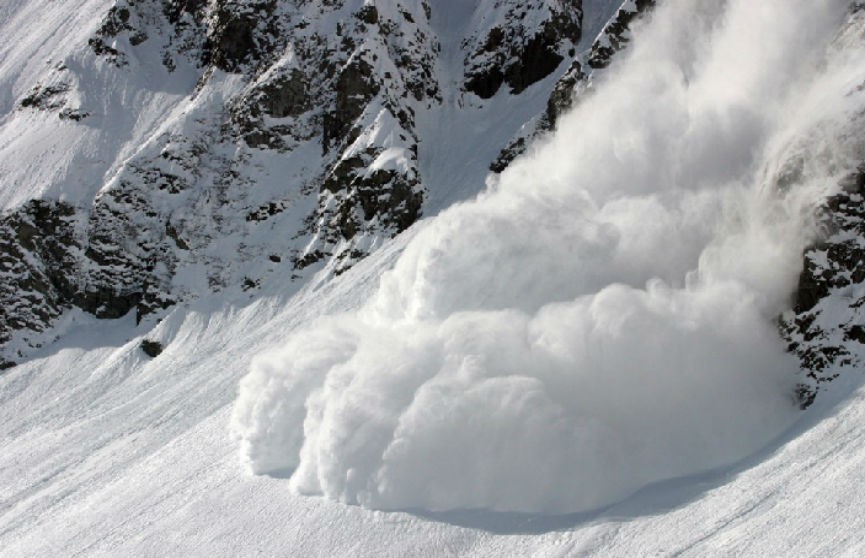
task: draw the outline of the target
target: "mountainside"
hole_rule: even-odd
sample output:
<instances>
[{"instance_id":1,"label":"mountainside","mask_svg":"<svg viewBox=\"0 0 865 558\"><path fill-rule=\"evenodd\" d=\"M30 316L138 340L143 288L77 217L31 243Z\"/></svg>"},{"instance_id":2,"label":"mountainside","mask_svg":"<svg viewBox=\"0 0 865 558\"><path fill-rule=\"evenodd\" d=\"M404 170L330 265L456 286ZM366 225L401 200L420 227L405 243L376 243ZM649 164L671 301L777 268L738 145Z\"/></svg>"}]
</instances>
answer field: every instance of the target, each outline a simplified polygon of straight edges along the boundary
<instances>
[{"instance_id":1,"label":"mountainside","mask_svg":"<svg viewBox=\"0 0 865 558\"><path fill-rule=\"evenodd\" d=\"M0 332L4 363L15 363L52 337L50 330L74 306L101 318L117 318L133 309L140 320L172 305L214 291L255 293L263 281L301 281L323 268L336 275L423 216L477 192L492 156L541 106L584 44L581 3L570 0L454 2L433 6L425 2L251 2L139 0L56 5L33 3L8 8L7 24L14 36L16 23L42 17L48 42L38 45L9 43L2 74L8 92L3 102L3 226L12 242L4 249L4 272L9 279L3 298ZM76 34L63 41L51 23L87 11L101 17L75 25ZM594 21L607 21L615 11L617 2L594 2L591 6ZM53 229L27 228L36 210L61 229L59 242Z\"/></svg>"},{"instance_id":2,"label":"mountainside","mask_svg":"<svg viewBox=\"0 0 865 558\"><path fill-rule=\"evenodd\" d=\"M0 547L11 555L382 555L414 555L861 554L862 417L862 370L865 365L865 67L865 4L846 0L726 0L9 0L0 11L0 188L0 478Z\"/></svg>"}]
</instances>

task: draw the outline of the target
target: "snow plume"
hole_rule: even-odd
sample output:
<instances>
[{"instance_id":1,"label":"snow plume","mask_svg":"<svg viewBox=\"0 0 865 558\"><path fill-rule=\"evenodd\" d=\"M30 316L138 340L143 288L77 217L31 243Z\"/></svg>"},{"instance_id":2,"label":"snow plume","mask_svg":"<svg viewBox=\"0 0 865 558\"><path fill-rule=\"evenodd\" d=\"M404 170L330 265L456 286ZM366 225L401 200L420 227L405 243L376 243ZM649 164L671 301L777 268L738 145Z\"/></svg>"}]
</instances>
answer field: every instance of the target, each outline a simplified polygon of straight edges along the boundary
<instances>
[{"instance_id":1,"label":"snow plume","mask_svg":"<svg viewBox=\"0 0 865 558\"><path fill-rule=\"evenodd\" d=\"M454 207L426 223L382 281L376 294L358 312L322 319L293 335L281 350L260 357L241 384L232 424L253 472L290 474L294 490L381 509L419 508L438 510L469 508L548 513L588 510L616 501L652 481L699 472L738 460L765 445L796 417L793 389L797 364L783 351L773 320L790 303L815 204L863 154L850 147L851 114L865 104L855 86L863 81L861 37L834 40L848 4L841 0L667 0L637 32L629 54L561 124L553 138L511 168L477 200Z\"/></svg>"}]
</instances>

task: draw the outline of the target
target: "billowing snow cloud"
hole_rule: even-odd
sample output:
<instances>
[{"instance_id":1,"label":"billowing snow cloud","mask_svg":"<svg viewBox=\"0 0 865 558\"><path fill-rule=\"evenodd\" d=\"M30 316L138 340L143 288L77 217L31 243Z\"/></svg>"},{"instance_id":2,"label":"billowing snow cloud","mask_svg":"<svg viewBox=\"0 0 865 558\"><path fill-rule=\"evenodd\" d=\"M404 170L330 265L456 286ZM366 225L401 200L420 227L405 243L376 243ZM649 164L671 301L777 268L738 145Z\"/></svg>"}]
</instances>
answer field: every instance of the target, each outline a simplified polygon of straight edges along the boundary
<instances>
[{"instance_id":1,"label":"billowing snow cloud","mask_svg":"<svg viewBox=\"0 0 865 558\"><path fill-rule=\"evenodd\" d=\"M813 206L858 155L840 147L848 112L863 101L850 80L863 58L846 54L838 40L829 47L848 4L841 0L667 0L638 34L629 54L561 124L553 139L514 165L478 199L452 208L424 225L369 302L355 313L326 318L293 335L283 348L259 358L241 385L232 423L253 472L290 474L293 489L375 508L469 508L552 513L592 509L621 499L647 483L728 464L762 447L794 420L795 362L784 353L773 318L787 306L797 278Z\"/></svg>"}]
</instances>

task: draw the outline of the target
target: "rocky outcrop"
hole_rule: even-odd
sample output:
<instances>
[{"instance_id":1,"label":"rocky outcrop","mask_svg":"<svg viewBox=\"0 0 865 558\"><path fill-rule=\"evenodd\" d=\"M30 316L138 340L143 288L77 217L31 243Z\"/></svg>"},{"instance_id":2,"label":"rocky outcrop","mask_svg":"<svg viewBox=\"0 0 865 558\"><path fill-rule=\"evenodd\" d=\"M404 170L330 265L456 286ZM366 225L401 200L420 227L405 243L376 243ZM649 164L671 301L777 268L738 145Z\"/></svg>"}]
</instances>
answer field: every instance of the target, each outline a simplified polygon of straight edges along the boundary
<instances>
[{"instance_id":1,"label":"rocky outcrop","mask_svg":"<svg viewBox=\"0 0 865 558\"><path fill-rule=\"evenodd\" d=\"M108 11L104 17L101 25L89 42L90 47L96 55L109 57L115 65L121 66L127 64L126 55L120 51L112 44L121 34L125 34L129 44L135 46L147 40L148 36L139 21L134 0L118 0Z\"/></svg>"},{"instance_id":2,"label":"rocky outcrop","mask_svg":"<svg viewBox=\"0 0 865 558\"><path fill-rule=\"evenodd\" d=\"M304 0L115 0L92 37L81 45L106 72L140 72L143 49L159 53L168 76L180 70L192 72L186 117L154 134L147 143L127 157L94 199L76 207L60 201L32 200L0 217L0 370L15 364L52 339L54 326L74 307L104 319L135 313L136 319L157 319L162 309L211 291L231 291L248 298L271 276L294 281L321 270L341 274L387 239L407 229L424 214L426 191L418 155L422 141L417 122L441 105L446 96L481 105L496 94L519 95L541 82L550 94L544 110L531 119L489 167L499 173L540 136L552 130L563 112L592 92L592 82L629 43L632 25L655 5L655 0L623 0L586 52L576 52L582 33L582 0L480 1L454 65L443 72L443 47L431 21L438 6L427 0ZM805 408L840 370L865 364L865 262L864 167L822 208L823 238L806 252L794 310L781 317L779 327L790 351L799 357L803 370L798 395ZM56 114L66 128L91 124L88 111L100 105L92 91L85 108L80 76L60 62L50 66L17 100L15 110ZM219 92L208 102L208 86L223 79L233 85Z\"/></svg>"},{"instance_id":3,"label":"rocky outcrop","mask_svg":"<svg viewBox=\"0 0 865 558\"><path fill-rule=\"evenodd\" d=\"M783 316L779 323L780 330L788 345L788 349L800 359L803 375L796 393L803 409L810 406L823 388L838 376L840 370L846 368L861 369L865 363L865 164L843 181L841 192L829 198L820 209L820 227L824 233L822 239L805 252L803 269L799 280L794 309Z\"/></svg>"},{"instance_id":4,"label":"rocky outcrop","mask_svg":"<svg viewBox=\"0 0 865 558\"><path fill-rule=\"evenodd\" d=\"M30 91L20 102L21 108L30 108L42 110L52 110L59 109L65 106L65 101L64 97L70 88L69 84L63 82L51 85L36 85Z\"/></svg>"},{"instance_id":5,"label":"rocky outcrop","mask_svg":"<svg viewBox=\"0 0 865 558\"><path fill-rule=\"evenodd\" d=\"M322 193L328 201L324 205L324 209L318 213L316 226L320 242L312 256L297 262L298 267L302 268L319 260L326 250L344 243L349 243L360 235L376 234L389 237L405 230L421 216L423 192L418 174L416 153L406 148L391 148L386 151L369 146L365 151L342 161L329 173L322 186ZM351 250L339 250L336 260L335 273L341 273L368 253L358 242Z\"/></svg>"},{"instance_id":6,"label":"rocky outcrop","mask_svg":"<svg viewBox=\"0 0 865 558\"><path fill-rule=\"evenodd\" d=\"M512 140L499 154L489 167L492 172L501 173L515 158L523 153L531 143L543 135L552 131L555 127L559 115L573 107L576 98L587 86L589 82L589 76L583 71L583 67L579 59L575 59L568 70L557 82L547 102L546 109L539 117L534 126Z\"/></svg>"},{"instance_id":7,"label":"rocky outcrop","mask_svg":"<svg viewBox=\"0 0 865 558\"><path fill-rule=\"evenodd\" d=\"M560 115L572 108L579 98L590 92L593 76L608 67L615 55L626 47L630 40L630 27L642 16L648 13L655 5L655 0L625 0L621 6L604 26L587 53L579 53L575 56L573 52L569 52L570 64L568 69L556 83L547 103L546 110L532 123L528 126L505 147L490 165L490 170L497 173L501 172L534 141L553 130Z\"/></svg>"},{"instance_id":8,"label":"rocky outcrop","mask_svg":"<svg viewBox=\"0 0 865 558\"><path fill-rule=\"evenodd\" d=\"M417 109L442 101L435 68L440 47L429 25L430 5L394 1L378 5L364 4L352 11L347 4L335 3L319 16L323 18L342 13L333 35L322 33L314 18L289 19L290 55L276 60L236 102L232 111L232 129L252 148L291 152L313 141L320 141L323 172L309 182L317 185L319 201L315 210L306 218L306 229L298 233L313 239L289 258L298 271L331 258L338 273L368 252L364 246L373 235L388 237L404 229L420 216L424 192L417 166L417 140L414 120ZM282 212L287 201L274 199L252 212L254 222L263 222ZM389 155L399 150L401 164L385 169L368 169L357 165L370 164L386 151Z\"/></svg>"},{"instance_id":9,"label":"rocky outcrop","mask_svg":"<svg viewBox=\"0 0 865 558\"><path fill-rule=\"evenodd\" d=\"M71 206L62 202L34 200L19 209L0 218L0 301L0 368L8 367L31 348L40 346L51 339L46 335L54 321L72 306L78 292L78 278L75 270L80 269L81 251L80 240L76 234L76 210Z\"/></svg>"},{"instance_id":10,"label":"rocky outcrop","mask_svg":"<svg viewBox=\"0 0 865 558\"><path fill-rule=\"evenodd\" d=\"M142 350L145 354L151 358L155 358L161 354L164 349L163 345L159 342L153 340L145 339L141 342L140 346Z\"/></svg>"},{"instance_id":11,"label":"rocky outcrop","mask_svg":"<svg viewBox=\"0 0 865 558\"><path fill-rule=\"evenodd\" d=\"M89 111L84 110L70 99L70 93L73 88L72 84L64 79L63 73L66 69L65 65L61 64L54 68L51 78L53 82L36 84L20 101L18 106L22 109L56 113L60 120L67 120L80 121L90 115Z\"/></svg>"},{"instance_id":12,"label":"rocky outcrop","mask_svg":"<svg viewBox=\"0 0 865 558\"><path fill-rule=\"evenodd\" d=\"M335 84L335 97L333 108L324 114L323 123L322 146L325 151L335 145L343 145L352 143L357 137L359 130L353 128L355 123L361 116L373 97L379 93L380 87L373 79L372 66L362 58L358 57L352 60L339 71Z\"/></svg>"},{"instance_id":13,"label":"rocky outcrop","mask_svg":"<svg viewBox=\"0 0 865 558\"><path fill-rule=\"evenodd\" d=\"M276 20L277 0L265 0L241 2L231 2L224 0L218 0L213 7L208 27L207 38L202 51L202 61L205 65L210 64L224 71L231 72L240 71L245 64L253 64L261 61L276 50L280 39L280 30Z\"/></svg>"},{"instance_id":14,"label":"rocky outcrop","mask_svg":"<svg viewBox=\"0 0 865 558\"><path fill-rule=\"evenodd\" d=\"M145 202L131 191L118 189L98 199L89 217L79 209L60 201L34 200L0 218L0 274L4 278L0 290L0 360L11 362L52 339L47 334L57 319L71 308L79 308L99 318L119 318L134 310L139 319L174 302L168 295L173 256L165 241L166 233L157 230L158 215L144 206ZM150 230L141 216L145 215L150 221Z\"/></svg>"},{"instance_id":15,"label":"rocky outcrop","mask_svg":"<svg viewBox=\"0 0 865 558\"><path fill-rule=\"evenodd\" d=\"M176 261L171 244L172 234L178 235L165 217L155 210L147 196L127 182L123 182L116 188L109 190L97 199L91 211L85 231L87 245L84 254L82 286L75 299L76 305L99 318L120 318L135 309L138 321L153 311L170 306L174 301L168 293Z\"/></svg>"},{"instance_id":16,"label":"rocky outcrop","mask_svg":"<svg viewBox=\"0 0 865 558\"><path fill-rule=\"evenodd\" d=\"M464 46L468 51L466 58L465 89L484 99L494 96L503 84L508 85L511 94L519 94L528 87L551 74L567 56L573 57L581 35L582 0L536 0L532 2L513 2L496 14L491 14L491 23L465 42Z\"/></svg>"},{"instance_id":17,"label":"rocky outcrop","mask_svg":"<svg viewBox=\"0 0 865 558\"><path fill-rule=\"evenodd\" d=\"M606 68L610 63L615 54L624 48L630 41L632 22L655 6L657 0L635 0L626 3L620 8L592 45L591 52L587 60L587 65L595 70Z\"/></svg>"}]
</instances>

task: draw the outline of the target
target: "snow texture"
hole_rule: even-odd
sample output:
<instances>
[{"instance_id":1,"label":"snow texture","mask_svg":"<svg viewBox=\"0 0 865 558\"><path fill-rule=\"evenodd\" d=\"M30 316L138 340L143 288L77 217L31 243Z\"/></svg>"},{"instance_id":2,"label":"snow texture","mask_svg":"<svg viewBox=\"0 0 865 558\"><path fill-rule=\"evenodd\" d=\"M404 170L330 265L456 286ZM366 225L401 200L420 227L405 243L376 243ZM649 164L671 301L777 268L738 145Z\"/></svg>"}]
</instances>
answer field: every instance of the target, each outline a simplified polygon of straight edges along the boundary
<instances>
[{"instance_id":1,"label":"snow texture","mask_svg":"<svg viewBox=\"0 0 865 558\"><path fill-rule=\"evenodd\" d=\"M252 472L289 476L293 490L380 509L470 509L554 513L590 510L618 501L649 483L728 465L762 448L796 419L793 389L797 364L782 349L774 319L790 303L804 248L812 238L811 210L856 162L847 127L863 100L852 88L862 77L860 45L831 43L847 4L837 0L747 1L672 0L661 4L646 27L637 31L629 56L608 72L598 92L562 120L553 139L513 165L477 199L451 208L424 224L369 301L357 311L319 320L294 334L282 348L257 359L241 385L231 424ZM801 179L780 189L780 179L793 159L802 166Z\"/></svg>"}]
</instances>

